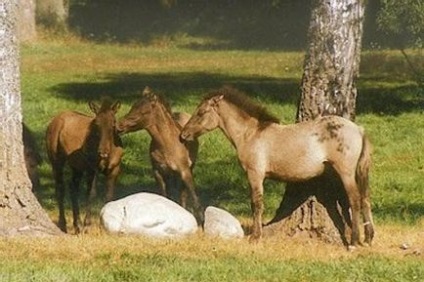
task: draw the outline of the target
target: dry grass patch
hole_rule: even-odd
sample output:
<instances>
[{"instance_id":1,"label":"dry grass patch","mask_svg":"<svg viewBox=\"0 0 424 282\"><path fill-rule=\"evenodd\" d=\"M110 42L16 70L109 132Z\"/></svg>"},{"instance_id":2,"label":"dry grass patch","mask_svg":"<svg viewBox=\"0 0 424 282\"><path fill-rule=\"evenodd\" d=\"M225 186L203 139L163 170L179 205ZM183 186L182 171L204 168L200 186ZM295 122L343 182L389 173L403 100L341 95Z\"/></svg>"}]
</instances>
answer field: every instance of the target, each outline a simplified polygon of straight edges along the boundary
<instances>
[{"instance_id":1,"label":"dry grass patch","mask_svg":"<svg viewBox=\"0 0 424 282\"><path fill-rule=\"evenodd\" d=\"M265 238L259 243L255 244L249 243L247 239L235 240L229 240L213 239L206 237L201 233L179 240L154 240L137 236L110 235L95 227L90 234L76 236L69 235L47 238L24 238L4 239L0 240L0 257L6 257L10 260L29 260L51 262L63 262L81 264L107 256L110 261L117 263L128 255L139 256L150 256L158 254L167 257L174 257L182 259L217 259L229 257L244 258L250 257L262 261L280 261L293 260L326 262L330 260L352 259L358 257L377 255L395 259L401 259L409 256L424 258L424 233L423 224L406 229L398 226L379 226L375 244L371 247L361 247L353 252L349 252L342 246L322 243L316 240L310 240L303 238Z\"/></svg>"}]
</instances>

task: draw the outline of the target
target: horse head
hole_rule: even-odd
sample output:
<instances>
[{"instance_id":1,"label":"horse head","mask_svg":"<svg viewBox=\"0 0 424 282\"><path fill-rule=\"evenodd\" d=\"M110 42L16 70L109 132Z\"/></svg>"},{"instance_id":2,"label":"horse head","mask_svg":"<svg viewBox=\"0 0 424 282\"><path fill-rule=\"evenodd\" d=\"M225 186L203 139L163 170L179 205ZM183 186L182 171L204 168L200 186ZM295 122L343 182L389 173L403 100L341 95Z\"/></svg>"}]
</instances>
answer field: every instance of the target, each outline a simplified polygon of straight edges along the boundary
<instances>
[{"instance_id":1,"label":"horse head","mask_svg":"<svg viewBox=\"0 0 424 282\"><path fill-rule=\"evenodd\" d=\"M217 112L217 108L219 104L224 97L223 95L217 95L210 98L203 100L197 108L187 123L182 130L180 136L180 140L191 141L203 134L212 130L218 127L219 123L219 116Z\"/></svg>"},{"instance_id":2,"label":"horse head","mask_svg":"<svg viewBox=\"0 0 424 282\"><path fill-rule=\"evenodd\" d=\"M115 143L116 125L116 120L115 116L120 107L121 103L119 101L113 102L108 99L104 99L101 105L99 105L94 102L89 102L89 106L91 110L95 113L95 117L91 124L90 135L90 143L95 145L97 149L97 157L100 161L100 169L102 170L106 168L108 160L112 151L113 147Z\"/></svg>"},{"instance_id":3,"label":"horse head","mask_svg":"<svg viewBox=\"0 0 424 282\"><path fill-rule=\"evenodd\" d=\"M168 111L171 111L169 106L159 95L154 93L151 88L147 86L142 92L139 99L133 104L130 110L119 122L117 126L117 129L120 134L123 134L136 131L141 130L152 124L156 122L160 113L164 113Z\"/></svg>"}]
</instances>

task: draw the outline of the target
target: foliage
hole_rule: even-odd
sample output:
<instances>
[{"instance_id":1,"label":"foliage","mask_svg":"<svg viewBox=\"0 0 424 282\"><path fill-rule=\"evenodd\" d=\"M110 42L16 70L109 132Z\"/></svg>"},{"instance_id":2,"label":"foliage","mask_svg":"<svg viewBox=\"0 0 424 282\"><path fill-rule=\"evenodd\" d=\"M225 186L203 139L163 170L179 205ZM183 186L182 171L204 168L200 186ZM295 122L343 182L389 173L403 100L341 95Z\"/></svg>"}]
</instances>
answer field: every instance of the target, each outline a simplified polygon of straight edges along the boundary
<instances>
[{"instance_id":1,"label":"foliage","mask_svg":"<svg viewBox=\"0 0 424 282\"><path fill-rule=\"evenodd\" d=\"M377 22L380 29L387 34L388 41L391 41L391 45L400 49L418 85L424 89L424 70L416 61L415 62L405 50L407 47L412 46L420 50L420 54L422 55L424 45L424 2L421 0L382 0L382 7L378 14Z\"/></svg>"},{"instance_id":2,"label":"foliage","mask_svg":"<svg viewBox=\"0 0 424 282\"><path fill-rule=\"evenodd\" d=\"M421 47L424 42L424 3L420 0L382 0L382 7L378 14L377 22L380 29L387 34L394 45L401 49L403 49L412 44Z\"/></svg>"}]
</instances>

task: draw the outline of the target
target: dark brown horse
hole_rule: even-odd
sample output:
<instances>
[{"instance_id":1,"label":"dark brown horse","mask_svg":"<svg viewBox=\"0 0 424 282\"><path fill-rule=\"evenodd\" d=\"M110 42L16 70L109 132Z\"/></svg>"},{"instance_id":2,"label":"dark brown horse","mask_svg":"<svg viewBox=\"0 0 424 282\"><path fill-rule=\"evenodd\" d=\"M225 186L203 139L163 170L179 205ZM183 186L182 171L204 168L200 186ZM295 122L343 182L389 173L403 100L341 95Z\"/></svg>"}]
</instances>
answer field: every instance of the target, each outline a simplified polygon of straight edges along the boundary
<instances>
[{"instance_id":1,"label":"dark brown horse","mask_svg":"<svg viewBox=\"0 0 424 282\"><path fill-rule=\"evenodd\" d=\"M239 161L246 172L251 189L251 200L254 222L252 239L259 239L262 233L263 193L263 182L265 178L272 178L284 181L294 182L307 180L323 173L326 165L331 165L341 178L349 201L352 213L352 226L351 245L356 246L359 242L359 225L361 208L365 221L365 241L370 245L374 232L369 197L368 175L370 159L370 145L361 127L346 119L336 116L329 116L318 118L312 121L288 125L278 125L278 119L269 114L264 108L252 102L242 93L232 88L225 87L206 96L182 131L181 138L190 140L219 127L237 150Z\"/></svg>"},{"instance_id":2,"label":"dark brown horse","mask_svg":"<svg viewBox=\"0 0 424 282\"><path fill-rule=\"evenodd\" d=\"M182 143L179 138L182 127L188 120L190 115L183 113L172 113L168 103L159 95L154 93L148 86L144 90L140 99L134 103L131 109L117 125L118 131L123 134L144 129L148 132L152 139L150 146L150 156L154 175L159 186L161 195L169 197L171 190L176 190L181 195L180 200L181 205L186 209L187 192L191 197L195 215L199 223L203 223L203 211L195 191L195 187L193 179L192 170L196 159L198 148L198 140Z\"/></svg>"},{"instance_id":3,"label":"dark brown horse","mask_svg":"<svg viewBox=\"0 0 424 282\"><path fill-rule=\"evenodd\" d=\"M114 193L114 188L120 169L120 164L123 151L121 140L116 131L116 124L115 115L120 106L119 102L112 103L109 99L105 99L100 106L93 102L88 103L90 108L95 114L95 118L73 111L65 111L54 117L48 126L46 136L47 153L51 164L56 187L56 193L59 209L59 217L58 226L66 233L66 221L64 211L64 200L65 190L63 176L63 170L67 162L72 172L72 178L70 184L70 190L73 214L73 224L76 234L80 232L82 227L79 215L79 206L78 202L79 192L79 185L84 173L86 174L87 188L87 197L86 216L84 222L84 226L90 225L91 221L91 203L96 195L96 183L98 172L103 173L107 179L106 187L107 185L106 201L112 200Z\"/></svg>"},{"instance_id":4,"label":"dark brown horse","mask_svg":"<svg viewBox=\"0 0 424 282\"><path fill-rule=\"evenodd\" d=\"M26 125L27 124L22 123L23 130L22 134L24 149L24 158L27 171L32 184L32 189L35 193L39 190L40 182L38 170L38 166L42 163L42 159L32 132Z\"/></svg>"}]
</instances>

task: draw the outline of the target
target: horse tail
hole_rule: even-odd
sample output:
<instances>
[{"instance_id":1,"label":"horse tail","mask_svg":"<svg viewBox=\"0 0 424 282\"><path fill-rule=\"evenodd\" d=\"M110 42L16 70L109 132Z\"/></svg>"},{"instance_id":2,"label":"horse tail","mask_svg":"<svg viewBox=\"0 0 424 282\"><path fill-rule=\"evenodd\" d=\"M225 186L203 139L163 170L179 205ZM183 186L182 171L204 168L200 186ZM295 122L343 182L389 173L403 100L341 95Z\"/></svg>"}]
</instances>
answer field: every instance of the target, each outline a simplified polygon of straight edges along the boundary
<instances>
[{"instance_id":1,"label":"horse tail","mask_svg":"<svg viewBox=\"0 0 424 282\"><path fill-rule=\"evenodd\" d=\"M361 191L364 195L368 195L369 193L369 172L371 164L371 157L372 149L371 144L368 138L365 134L363 129L361 127L362 143L362 148L360 156L357 164L356 175L357 181Z\"/></svg>"},{"instance_id":2,"label":"horse tail","mask_svg":"<svg viewBox=\"0 0 424 282\"><path fill-rule=\"evenodd\" d=\"M63 125L61 120L56 117L52 121L48 126L46 132L45 140L46 144L46 149L48 157L52 165L57 157L57 156L59 145L59 136L60 130Z\"/></svg>"},{"instance_id":3,"label":"horse tail","mask_svg":"<svg viewBox=\"0 0 424 282\"><path fill-rule=\"evenodd\" d=\"M363 129L361 127L362 143L362 148L360 156L357 165L356 174L356 178L359 189L361 196L361 207L364 218L365 236L365 242L370 245L374 235L374 228L371 209L370 194L369 177L369 173L371 165L371 159L372 147L370 142Z\"/></svg>"}]
</instances>

